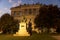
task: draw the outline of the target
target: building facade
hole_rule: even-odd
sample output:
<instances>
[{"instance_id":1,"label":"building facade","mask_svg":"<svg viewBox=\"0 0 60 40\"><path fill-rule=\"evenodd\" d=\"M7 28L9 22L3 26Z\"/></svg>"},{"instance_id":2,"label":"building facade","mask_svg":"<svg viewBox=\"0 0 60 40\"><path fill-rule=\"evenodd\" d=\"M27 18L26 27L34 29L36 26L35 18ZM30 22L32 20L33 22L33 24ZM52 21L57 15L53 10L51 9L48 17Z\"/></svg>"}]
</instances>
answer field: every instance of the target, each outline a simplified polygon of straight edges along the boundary
<instances>
[{"instance_id":1,"label":"building facade","mask_svg":"<svg viewBox=\"0 0 60 40\"><path fill-rule=\"evenodd\" d=\"M11 10L11 16L15 17L13 18L15 19L21 22L21 21L25 20L25 21L28 25L29 20L30 22L31 20L32 26L33 29L31 30L34 30L34 26L35 26L34 22L34 18L39 14L39 10L41 6L40 4L23 4L25 5L21 5L16 7L12 7Z\"/></svg>"}]
</instances>

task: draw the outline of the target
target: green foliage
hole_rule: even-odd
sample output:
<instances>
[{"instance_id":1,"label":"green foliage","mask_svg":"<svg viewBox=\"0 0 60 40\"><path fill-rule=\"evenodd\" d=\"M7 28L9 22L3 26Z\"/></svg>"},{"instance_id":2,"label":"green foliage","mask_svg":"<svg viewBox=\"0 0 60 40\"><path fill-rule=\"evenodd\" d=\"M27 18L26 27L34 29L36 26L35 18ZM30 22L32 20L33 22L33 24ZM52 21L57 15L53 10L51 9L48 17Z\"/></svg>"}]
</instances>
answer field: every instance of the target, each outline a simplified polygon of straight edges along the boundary
<instances>
[{"instance_id":1,"label":"green foliage","mask_svg":"<svg viewBox=\"0 0 60 40\"><path fill-rule=\"evenodd\" d=\"M1 17L0 22L0 29L5 33L13 33L15 29L15 32L18 28L17 29L18 25L18 21L16 20L14 20L14 18L8 14L5 14Z\"/></svg>"}]
</instances>

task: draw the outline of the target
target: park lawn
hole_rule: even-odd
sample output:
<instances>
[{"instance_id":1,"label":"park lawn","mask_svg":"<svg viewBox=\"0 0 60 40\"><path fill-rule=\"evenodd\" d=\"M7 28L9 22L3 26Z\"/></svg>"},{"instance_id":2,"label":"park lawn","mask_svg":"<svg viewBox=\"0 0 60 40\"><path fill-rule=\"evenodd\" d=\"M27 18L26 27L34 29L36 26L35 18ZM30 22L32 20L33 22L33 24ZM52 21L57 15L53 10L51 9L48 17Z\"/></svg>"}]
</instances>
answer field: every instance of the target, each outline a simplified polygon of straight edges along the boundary
<instances>
[{"instance_id":1,"label":"park lawn","mask_svg":"<svg viewBox=\"0 0 60 40\"><path fill-rule=\"evenodd\" d=\"M18 36L6 35L0 35L0 40L56 40L50 36L52 35L44 34L33 34L33 35L28 37Z\"/></svg>"}]
</instances>

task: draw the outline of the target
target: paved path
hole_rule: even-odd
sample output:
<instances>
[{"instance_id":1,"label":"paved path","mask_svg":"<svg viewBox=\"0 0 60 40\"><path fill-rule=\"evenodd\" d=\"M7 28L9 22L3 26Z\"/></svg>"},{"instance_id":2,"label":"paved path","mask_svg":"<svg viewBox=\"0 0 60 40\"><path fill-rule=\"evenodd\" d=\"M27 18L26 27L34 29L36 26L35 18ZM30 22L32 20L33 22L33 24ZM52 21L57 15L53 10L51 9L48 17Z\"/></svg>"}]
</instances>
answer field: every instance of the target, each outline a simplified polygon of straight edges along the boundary
<instances>
[{"instance_id":1,"label":"paved path","mask_svg":"<svg viewBox=\"0 0 60 40\"><path fill-rule=\"evenodd\" d=\"M58 40L60 40L60 36L51 36Z\"/></svg>"}]
</instances>

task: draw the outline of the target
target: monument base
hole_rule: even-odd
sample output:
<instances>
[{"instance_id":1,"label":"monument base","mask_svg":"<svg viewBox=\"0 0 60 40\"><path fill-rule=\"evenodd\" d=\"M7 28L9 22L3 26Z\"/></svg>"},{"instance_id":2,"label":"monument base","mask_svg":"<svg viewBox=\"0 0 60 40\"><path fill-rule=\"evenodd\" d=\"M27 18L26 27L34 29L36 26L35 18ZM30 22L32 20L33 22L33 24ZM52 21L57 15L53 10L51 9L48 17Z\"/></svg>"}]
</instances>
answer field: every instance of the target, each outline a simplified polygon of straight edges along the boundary
<instances>
[{"instance_id":1,"label":"monument base","mask_svg":"<svg viewBox=\"0 0 60 40\"><path fill-rule=\"evenodd\" d=\"M21 31L17 31L19 32L15 32L17 33L12 36L29 36L31 35L27 33L29 32L24 31L26 32Z\"/></svg>"}]
</instances>

